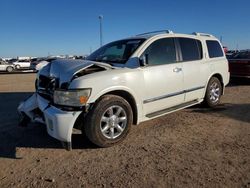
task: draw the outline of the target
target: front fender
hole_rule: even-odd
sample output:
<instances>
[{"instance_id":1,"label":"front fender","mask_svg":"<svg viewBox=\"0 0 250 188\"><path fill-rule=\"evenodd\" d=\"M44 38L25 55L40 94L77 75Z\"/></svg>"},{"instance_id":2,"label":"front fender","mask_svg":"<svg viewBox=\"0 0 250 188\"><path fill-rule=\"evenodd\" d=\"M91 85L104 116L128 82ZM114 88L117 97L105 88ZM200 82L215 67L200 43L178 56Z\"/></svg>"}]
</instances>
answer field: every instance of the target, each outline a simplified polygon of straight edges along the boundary
<instances>
[{"instance_id":1,"label":"front fender","mask_svg":"<svg viewBox=\"0 0 250 188\"><path fill-rule=\"evenodd\" d=\"M93 95L89 98L88 103L94 103L102 96L108 93L116 91L124 91L130 94L133 98L136 104L136 107L138 116L137 123L141 121L140 120L143 115L143 111L142 102L141 98L137 95L136 94L134 91L129 88L125 86L111 86L113 87L106 88L98 92L94 95Z\"/></svg>"}]
</instances>

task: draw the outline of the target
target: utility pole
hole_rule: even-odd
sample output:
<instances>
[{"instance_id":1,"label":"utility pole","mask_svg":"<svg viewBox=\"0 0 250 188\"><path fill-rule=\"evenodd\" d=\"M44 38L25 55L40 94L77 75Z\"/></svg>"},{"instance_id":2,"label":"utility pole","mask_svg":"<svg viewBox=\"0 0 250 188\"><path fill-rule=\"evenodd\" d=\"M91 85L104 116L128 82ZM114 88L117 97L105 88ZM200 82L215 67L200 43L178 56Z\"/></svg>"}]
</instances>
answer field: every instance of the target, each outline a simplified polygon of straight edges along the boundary
<instances>
[{"instance_id":1,"label":"utility pole","mask_svg":"<svg viewBox=\"0 0 250 188\"><path fill-rule=\"evenodd\" d=\"M103 36L102 25L103 15L99 15L100 27L100 46L102 46L103 40Z\"/></svg>"}]
</instances>

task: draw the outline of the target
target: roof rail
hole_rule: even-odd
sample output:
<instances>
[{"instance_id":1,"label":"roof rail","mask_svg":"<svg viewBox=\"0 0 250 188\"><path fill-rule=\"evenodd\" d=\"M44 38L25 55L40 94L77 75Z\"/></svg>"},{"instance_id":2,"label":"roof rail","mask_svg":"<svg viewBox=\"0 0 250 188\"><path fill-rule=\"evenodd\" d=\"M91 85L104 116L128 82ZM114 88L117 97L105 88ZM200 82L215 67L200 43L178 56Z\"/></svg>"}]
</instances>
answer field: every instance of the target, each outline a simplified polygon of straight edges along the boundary
<instances>
[{"instance_id":1,"label":"roof rail","mask_svg":"<svg viewBox=\"0 0 250 188\"><path fill-rule=\"evenodd\" d=\"M173 34L173 31L169 30L159 30L159 31L145 32L147 33L138 34L135 36L149 35L149 34L160 33L164 33Z\"/></svg>"},{"instance_id":2,"label":"roof rail","mask_svg":"<svg viewBox=\"0 0 250 188\"><path fill-rule=\"evenodd\" d=\"M193 32L192 34L198 36L204 36L213 37L213 35L206 33Z\"/></svg>"}]
</instances>

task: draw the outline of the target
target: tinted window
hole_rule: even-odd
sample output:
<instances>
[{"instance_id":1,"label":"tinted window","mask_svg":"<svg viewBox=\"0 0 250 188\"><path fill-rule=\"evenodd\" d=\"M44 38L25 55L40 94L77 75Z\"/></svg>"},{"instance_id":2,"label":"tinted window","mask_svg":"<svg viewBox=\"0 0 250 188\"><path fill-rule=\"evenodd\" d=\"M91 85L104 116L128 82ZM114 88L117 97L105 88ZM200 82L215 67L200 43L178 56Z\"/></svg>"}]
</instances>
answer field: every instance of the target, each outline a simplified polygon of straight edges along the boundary
<instances>
[{"instance_id":1,"label":"tinted window","mask_svg":"<svg viewBox=\"0 0 250 188\"><path fill-rule=\"evenodd\" d=\"M208 50L209 56L211 58L220 57L224 56L222 49L218 41L207 40L206 42Z\"/></svg>"},{"instance_id":2,"label":"tinted window","mask_svg":"<svg viewBox=\"0 0 250 188\"><path fill-rule=\"evenodd\" d=\"M159 65L164 64L175 63L176 61L176 53L174 39L172 38L163 38L165 39L160 39L154 42L145 50L144 54L147 54L148 56L148 61L149 65Z\"/></svg>"},{"instance_id":3,"label":"tinted window","mask_svg":"<svg viewBox=\"0 0 250 188\"><path fill-rule=\"evenodd\" d=\"M182 60L185 61L190 61L202 59L202 49L201 42L197 40L193 39L185 38L179 38L179 42L182 54Z\"/></svg>"},{"instance_id":4,"label":"tinted window","mask_svg":"<svg viewBox=\"0 0 250 188\"><path fill-rule=\"evenodd\" d=\"M17 62L29 62L29 60L20 60Z\"/></svg>"},{"instance_id":5,"label":"tinted window","mask_svg":"<svg viewBox=\"0 0 250 188\"><path fill-rule=\"evenodd\" d=\"M33 58L32 60L31 58L31 62L37 61L38 59L37 58Z\"/></svg>"}]
</instances>

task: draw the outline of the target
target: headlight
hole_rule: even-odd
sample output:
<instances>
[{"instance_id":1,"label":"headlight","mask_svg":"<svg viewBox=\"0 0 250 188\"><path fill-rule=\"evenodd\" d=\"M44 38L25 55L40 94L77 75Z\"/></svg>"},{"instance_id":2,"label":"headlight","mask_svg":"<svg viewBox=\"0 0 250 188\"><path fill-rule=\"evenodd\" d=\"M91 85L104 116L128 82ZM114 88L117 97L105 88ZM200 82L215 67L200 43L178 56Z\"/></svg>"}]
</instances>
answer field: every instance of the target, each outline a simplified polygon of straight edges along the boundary
<instances>
[{"instance_id":1,"label":"headlight","mask_svg":"<svg viewBox=\"0 0 250 188\"><path fill-rule=\"evenodd\" d=\"M75 106L77 107L84 106L89 98L89 97L91 93L91 89L83 89L81 90L69 90L65 91L61 90L56 90L55 89L53 99L54 97L54 103L57 104L67 106Z\"/></svg>"}]
</instances>

